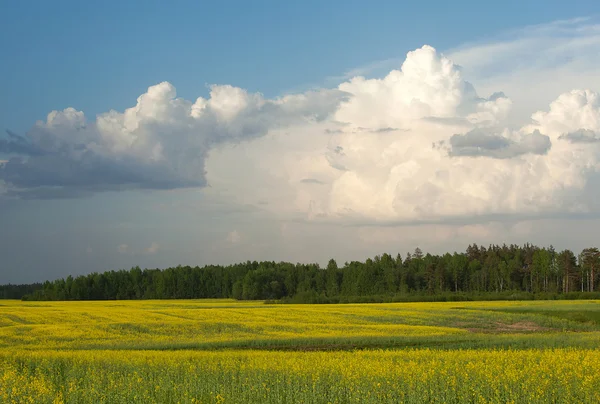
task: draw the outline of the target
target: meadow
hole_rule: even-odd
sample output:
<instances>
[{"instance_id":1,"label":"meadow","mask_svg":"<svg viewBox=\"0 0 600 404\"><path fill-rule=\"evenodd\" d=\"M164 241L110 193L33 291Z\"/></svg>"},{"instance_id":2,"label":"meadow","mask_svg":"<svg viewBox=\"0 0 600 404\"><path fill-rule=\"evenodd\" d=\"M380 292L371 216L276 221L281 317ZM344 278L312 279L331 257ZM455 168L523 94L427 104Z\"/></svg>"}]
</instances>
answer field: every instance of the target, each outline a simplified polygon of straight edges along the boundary
<instances>
[{"instance_id":1,"label":"meadow","mask_svg":"<svg viewBox=\"0 0 600 404\"><path fill-rule=\"evenodd\" d=\"M600 402L600 302L585 301L469 302L323 305L287 305L227 300L157 300L147 301L38 302L0 301L0 403L149 403L255 403L377 403L386 402L495 403Z\"/></svg>"}]
</instances>

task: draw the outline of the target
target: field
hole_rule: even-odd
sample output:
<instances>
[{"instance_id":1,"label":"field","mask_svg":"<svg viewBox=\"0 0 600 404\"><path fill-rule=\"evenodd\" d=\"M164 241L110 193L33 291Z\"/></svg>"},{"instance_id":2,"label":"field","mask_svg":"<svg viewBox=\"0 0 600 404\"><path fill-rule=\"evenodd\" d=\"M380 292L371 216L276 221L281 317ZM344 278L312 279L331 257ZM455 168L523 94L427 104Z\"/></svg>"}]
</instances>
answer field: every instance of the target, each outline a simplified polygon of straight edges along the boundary
<instances>
[{"instance_id":1,"label":"field","mask_svg":"<svg viewBox=\"0 0 600 404\"><path fill-rule=\"evenodd\" d=\"M0 403L63 403L195 403L275 403L288 402L322 403L441 402L497 403L600 402L600 302L592 301L477 302L322 305L272 305L259 302L162 300L158 301L53 302L0 301Z\"/></svg>"}]
</instances>

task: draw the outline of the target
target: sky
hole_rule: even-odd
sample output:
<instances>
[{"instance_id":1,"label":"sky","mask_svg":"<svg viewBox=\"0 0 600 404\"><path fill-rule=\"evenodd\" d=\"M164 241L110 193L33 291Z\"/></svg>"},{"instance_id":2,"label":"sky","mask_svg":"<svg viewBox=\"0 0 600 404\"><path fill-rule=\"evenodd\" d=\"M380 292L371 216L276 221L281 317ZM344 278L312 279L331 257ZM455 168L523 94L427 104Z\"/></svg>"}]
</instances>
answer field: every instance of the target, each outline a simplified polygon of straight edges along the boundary
<instances>
[{"instance_id":1,"label":"sky","mask_svg":"<svg viewBox=\"0 0 600 404\"><path fill-rule=\"evenodd\" d=\"M0 283L23 283L135 266L152 269L180 265L230 264L250 260L315 262L363 260L385 252L404 254L417 248L434 253L464 251L469 244L533 244L578 250L597 244L600 234L600 84L600 3L592 1L416 2L410 5L392 1L216 2L104 2L93 7L80 1L25 1L0 3L0 55Z\"/></svg>"}]
</instances>

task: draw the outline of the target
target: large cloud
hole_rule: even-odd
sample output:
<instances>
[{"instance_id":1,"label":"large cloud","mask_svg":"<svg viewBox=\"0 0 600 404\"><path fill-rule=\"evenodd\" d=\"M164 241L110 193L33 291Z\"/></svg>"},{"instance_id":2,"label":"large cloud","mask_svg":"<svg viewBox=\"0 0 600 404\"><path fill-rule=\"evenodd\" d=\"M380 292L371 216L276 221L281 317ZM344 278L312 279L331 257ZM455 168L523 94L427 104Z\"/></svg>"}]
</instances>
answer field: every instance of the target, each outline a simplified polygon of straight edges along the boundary
<instances>
[{"instance_id":1,"label":"large cloud","mask_svg":"<svg viewBox=\"0 0 600 404\"><path fill-rule=\"evenodd\" d=\"M409 52L400 70L394 70L383 79L354 78L338 87L350 96L336 111L333 120L320 125L298 126L245 145L242 149L219 148L212 153L208 163L208 178L214 189L225 190L228 197L246 204L253 204L281 215L305 220L340 221L344 223L400 223L431 222L507 215L528 216L546 215L555 212L584 211L590 209L582 195L589 193L588 180L597 171L599 153L595 147L581 147L581 143L565 141L564 135L581 130L598 131L597 93L580 89L560 96L547 111L533 113L531 123L519 128L501 127L512 102L503 94L496 93L486 99L479 96L452 62L429 46ZM234 170L226 166L226 161L237 161L247 169L248 179L243 184L234 180Z\"/></svg>"},{"instance_id":2,"label":"large cloud","mask_svg":"<svg viewBox=\"0 0 600 404\"><path fill-rule=\"evenodd\" d=\"M50 113L46 122L39 122L24 138L11 133L0 145L0 152L15 155L0 167L0 181L5 182L8 195L58 197L115 189L205 187L205 194L232 203L251 205L290 220L342 221L346 223L413 223L508 215L533 216L555 212L589 211L595 196L588 185L598 172L600 120L599 95L589 90L574 90L561 95L544 111L535 112L525 126L505 125L513 101L497 89L489 96L480 96L463 75L464 70L429 45L408 53L403 64L381 79L353 78L330 90L322 90L270 100L231 86L212 86L210 98L191 102L176 97L174 87L165 82L151 88L139 98L136 106L121 113L110 111L89 124L81 112L71 109Z\"/></svg>"},{"instance_id":3,"label":"large cloud","mask_svg":"<svg viewBox=\"0 0 600 404\"><path fill-rule=\"evenodd\" d=\"M334 111L344 94L338 90L323 90L271 100L265 99L259 94L250 94L241 89L227 85L211 87L210 99L198 98L194 103L177 97L175 88L167 81L149 88L147 92L139 97L135 106L121 113L112 111L98 116L94 122L87 122L83 112L70 108L49 113L46 122L39 122L23 137L9 131L6 139L0 140L0 153L11 155L6 163L0 165L0 181L7 182L10 194L22 197L62 197L77 196L99 191L136 188L153 189L169 189L185 187L202 187L206 184L204 162L210 148L217 144L244 140L263 135L271 129L300 122L322 121Z\"/></svg>"}]
</instances>

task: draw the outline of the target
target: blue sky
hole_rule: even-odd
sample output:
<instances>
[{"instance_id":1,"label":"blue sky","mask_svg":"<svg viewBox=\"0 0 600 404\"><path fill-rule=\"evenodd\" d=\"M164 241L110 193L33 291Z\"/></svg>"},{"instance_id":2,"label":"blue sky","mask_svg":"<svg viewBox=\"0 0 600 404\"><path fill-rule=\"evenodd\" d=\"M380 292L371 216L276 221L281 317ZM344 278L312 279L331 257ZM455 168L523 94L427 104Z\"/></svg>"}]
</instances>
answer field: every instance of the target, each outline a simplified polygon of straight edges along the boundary
<instances>
[{"instance_id":1,"label":"blue sky","mask_svg":"<svg viewBox=\"0 0 600 404\"><path fill-rule=\"evenodd\" d=\"M0 126L24 138L0 137L0 160L27 157L0 165L0 257L0 282L26 282L120 267L221 263L259 259L325 262L330 255L344 262L395 249L408 252L418 245L434 250L464 249L468 243L537 241L580 248L595 236L592 225L569 217L573 209L593 216L595 196L588 185L595 179L596 154L582 155L574 134L584 129L588 144L595 144L595 91L600 91L596 75L600 4L594 1L414 2L371 1L237 2L106 2L98 3L25 1L0 3L0 55ZM400 80L351 82L353 75L381 78L408 62ZM75 108L42 128L33 126L50 113ZM574 171L553 152L588 163ZM129 119L123 112L147 91L148 95ZM552 237L552 230L571 227L578 237ZM446 160L427 154L432 142L438 142ZM551 102L575 89L591 91L568 95L552 109ZM113 110L120 114L97 122L95 117ZM537 110L545 113L534 126L530 118ZM174 90L187 106L173 106ZM281 103L277 97L295 93L299 97ZM476 173L491 166L486 183ZM191 118L193 102L205 115ZM370 127L377 136L355 134ZM474 99L464 83L474 86L478 99ZM431 117L448 126L433 128ZM232 86L210 92L212 84ZM556 117L579 116L564 123ZM558 110L567 104L578 111ZM506 97L489 97L496 92L504 92ZM50 147L43 136L55 139Z\"/></svg>"}]
</instances>

